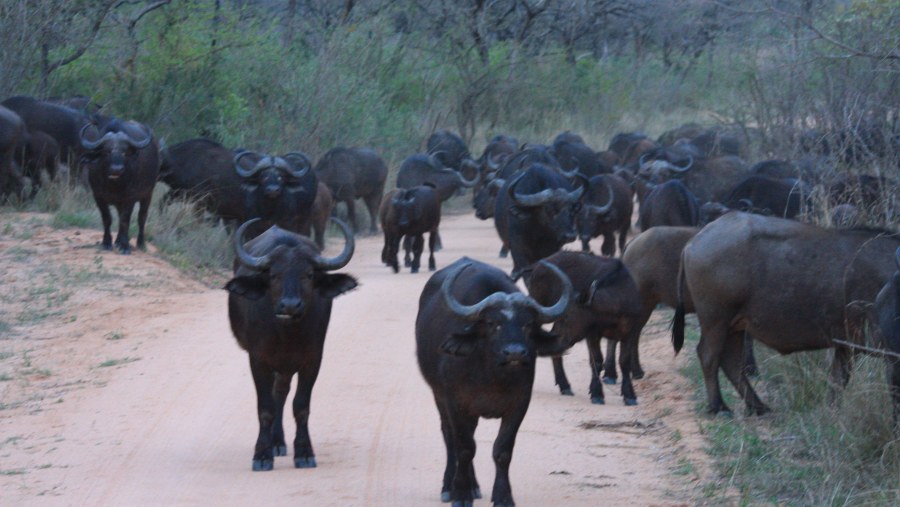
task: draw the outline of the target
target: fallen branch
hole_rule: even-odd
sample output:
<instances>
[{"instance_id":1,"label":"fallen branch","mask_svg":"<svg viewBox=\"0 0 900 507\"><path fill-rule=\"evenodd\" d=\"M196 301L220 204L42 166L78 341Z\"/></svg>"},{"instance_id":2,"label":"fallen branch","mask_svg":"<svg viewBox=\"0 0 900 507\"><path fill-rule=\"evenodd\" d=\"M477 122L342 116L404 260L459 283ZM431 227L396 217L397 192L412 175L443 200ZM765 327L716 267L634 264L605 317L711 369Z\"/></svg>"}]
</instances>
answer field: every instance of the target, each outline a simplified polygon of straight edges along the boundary
<instances>
[{"instance_id":1,"label":"fallen branch","mask_svg":"<svg viewBox=\"0 0 900 507\"><path fill-rule=\"evenodd\" d=\"M836 340L832 340L833 343L847 347L853 349L861 350L868 353L878 355L900 359L900 354L890 351L882 349L878 349L869 347L862 345L852 343L842 340L838 340L834 339Z\"/></svg>"}]
</instances>

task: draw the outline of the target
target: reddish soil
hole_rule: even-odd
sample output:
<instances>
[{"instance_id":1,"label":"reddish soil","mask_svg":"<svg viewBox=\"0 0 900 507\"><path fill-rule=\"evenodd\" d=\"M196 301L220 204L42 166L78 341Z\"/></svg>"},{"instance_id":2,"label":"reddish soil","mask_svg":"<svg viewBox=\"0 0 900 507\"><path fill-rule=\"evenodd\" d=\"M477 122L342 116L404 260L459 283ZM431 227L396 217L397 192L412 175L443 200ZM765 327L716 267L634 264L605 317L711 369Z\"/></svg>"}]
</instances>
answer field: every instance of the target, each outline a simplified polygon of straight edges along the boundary
<instances>
[{"instance_id":1,"label":"reddish soil","mask_svg":"<svg viewBox=\"0 0 900 507\"><path fill-rule=\"evenodd\" d=\"M99 230L53 230L46 215L8 214L0 216L0 482L3 505L285 504L358 506L437 506L445 457L434 401L418 370L414 353L414 325L418 296L430 273L394 273L380 263L381 237L360 237L353 261L343 270L359 278L361 288L336 300L321 374L314 390L310 427L319 468L294 470L291 457L277 458L273 472L252 473L250 465L257 429L254 392L246 354L238 348L228 328L225 291L218 289L227 275L201 282L190 279L150 252L125 256L98 250ZM688 382L677 372L686 356L673 357L664 318L656 315L642 336L641 350L647 377L635 383L640 406L625 407L616 386L607 386L607 406L592 405L587 397L588 370L585 346L578 344L565 359L576 397L559 396L549 359L539 361L532 403L518 437L510 473L514 495L519 505L678 505L695 503L709 468L694 413ZM445 249L436 254L439 268L465 254L509 270L512 262L496 257L500 244L492 225L469 216L445 217L441 230ZM494 476L490 450L499 422L483 419L477 433L476 471L487 493ZM286 433L293 434L293 420L286 419Z\"/></svg>"}]
</instances>

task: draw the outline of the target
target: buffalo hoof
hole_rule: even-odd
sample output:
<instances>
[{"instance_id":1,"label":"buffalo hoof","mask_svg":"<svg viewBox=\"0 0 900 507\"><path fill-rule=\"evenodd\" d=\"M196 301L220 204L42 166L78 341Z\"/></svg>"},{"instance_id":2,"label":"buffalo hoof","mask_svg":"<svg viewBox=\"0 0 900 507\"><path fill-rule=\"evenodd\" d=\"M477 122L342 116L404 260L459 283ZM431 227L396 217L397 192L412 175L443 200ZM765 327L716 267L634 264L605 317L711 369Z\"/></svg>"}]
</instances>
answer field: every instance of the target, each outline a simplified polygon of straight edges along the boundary
<instances>
[{"instance_id":1,"label":"buffalo hoof","mask_svg":"<svg viewBox=\"0 0 900 507\"><path fill-rule=\"evenodd\" d=\"M404 260L404 267L410 267L411 263L411 260L405 259Z\"/></svg>"},{"instance_id":2,"label":"buffalo hoof","mask_svg":"<svg viewBox=\"0 0 900 507\"><path fill-rule=\"evenodd\" d=\"M109 251L111 251L113 248L111 242L110 244L102 243L101 246L102 250Z\"/></svg>"},{"instance_id":3,"label":"buffalo hoof","mask_svg":"<svg viewBox=\"0 0 900 507\"><path fill-rule=\"evenodd\" d=\"M131 251L130 247L127 245L117 245L117 250L120 254L124 255L128 255L132 252Z\"/></svg>"},{"instance_id":4,"label":"buffalo hoof","mask_svg":"<svg viewBox=\"0 0 900 507\"><path fill-rule=\"evenodd\" d=\"M253 460L252 467L252 471L269 471L273 470L274 460L270 459L262 459L258 460Z\"/></svg>"},{"instance_id":5,"label":"buffalo hoof","mask_svg":"<svg viewBox=\"0 0 900 507\"><path fill-rule=\"evenodd\" d=\"M605 398L601 396L595 396L591 398L591 402L592 404L603 405L605 404Z\"/></svg>"},{"instance_id":6,"label":"buffalo hoof","mask_svg":"<svg viewBox=\"0 0 900 507\"><path fill-rule=\"evenodd\" d=\"M500 502L492 504L495 507L515 507L515 504L510 502L511 503L498 503Z\"/></svg>"},{"instance_id":7,"label":"buffalo hoof","mask_svg":"<svg viewBox=\"0 0 900 507\"><path fill-rule=\"evenodd\" d=\"M637 399L635 398L624 398L624 404L627 406L634 406L638 405Z\"/></svg>"},{"instance_id":8,"label":"buffalo hoof","mask_svg":"<svg viewBox=\"0 0 900 507\"><path fill-rule=\"evenodd\" d=\"M643 370L639 370L632 373L632 379L641 379L645 377L645 373Z\"/></svg>"},{"instance_id":9,"label":"buffalo hoof","mask_svg":"<svg viewBox=\"0 0 900 507\"><path fill-rule=\"evenodd\" d=\"M390 266L395 274L399 272L399 266L393 265Z\"/></svg>"},{"instance_id":10,"label":"buffalo hoof","mask_svg":"<svg viewBox=\"0 0 900 507\"><path fill-rule=\"evenodd\" d=\"M314 456L309 457L295 457L294 464L295 468L316 468L317 466L316 460Z\"/></svg>"},{"instance_id":11,"label":"buffalo hoof","mask_svg":"<svg viewBox=\"0 0 900 507\"><path fill-rule=\"evenodd\" d=\"M473 507L473 502L470 500L463 500L461 501L453 501L452 503L452 507Z\"/></svg>"},{"instance_id":12,"label":"buffalo hoof","mask_svg":"<svg viewBox=\"0 0 900 507\"><path fill-rule=\"evenodd\" d=\"M617 382L617 378L615 377L604 376L602 379L603 383L606 384L611 385L615 385Z\"/></svg>"},{"instance_id":13,"label":"buffalo hoof","mask_svg":"<svg viewBox=\"0 0 900 507\"><path fill-rule=\"evenodd\" d=\"M472 490L472 495L474 499L480 499L482 498L482 494L480 488L477 487Z\"/></svg>"},{"instance_id":14,"label":"buffalo hoof","mask_svg":"<svg viewBox=\"0 0 900 507\"><path fill-rule=\"evenodd\" d=\"M444 503L449 503L451 500L449 491L442 491L441 494L441 502Z\"/></svg>"},{"instance_id":15,"label":"buffalo hoof","mask_svg":"<svg viewBox=\"0 0 900 507\"><path fill-rule=\"evenodd\" d=\"M412 267L410 271L412 272L410 273L414 273L414 274L419 272L419 268L417 267Z\"/></svg>"},{"instance_id":16,"label":"buffalo hoof","mask_svg":"<svg viewBox=\"0 0 900 507\"><path fill-rule=\"evenodd\" d=\"M283 445L278 445L274 446L273 451L274 456L286 456L287 454L287 449L286 445L282 444Z\"/></svg>"},{"instance_id":17,"label":"buffalo hoof","mask_svg":"<svg viewBox=\"0 0 900 507\"><path fill-rule=\"evenodd\" d=\"M571 388L560 388L560 394L566 396L574 396L574 394Z\"/></svg>"}]
</instances>

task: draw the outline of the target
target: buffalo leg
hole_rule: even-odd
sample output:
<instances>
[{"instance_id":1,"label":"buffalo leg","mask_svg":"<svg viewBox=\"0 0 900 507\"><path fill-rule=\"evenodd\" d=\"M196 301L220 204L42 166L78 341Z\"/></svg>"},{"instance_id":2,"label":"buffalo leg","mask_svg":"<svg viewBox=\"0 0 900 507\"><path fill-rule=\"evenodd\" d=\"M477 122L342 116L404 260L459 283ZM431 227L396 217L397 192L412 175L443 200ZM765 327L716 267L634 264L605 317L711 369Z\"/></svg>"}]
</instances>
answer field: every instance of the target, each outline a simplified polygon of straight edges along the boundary
<instances>
[{"instance_id":1,"label":"buffalo leg","mask_svg":"<svg viewBox=\"0 0 900 507\"><path fill-rule=\"evenodd\" d=\"M129 229L131 217L135 203L131 202L117 207L119 222L118 232L115 243L121 254L130 254L129 235Z\"/></svg>"},{"instance_id":2,"label":"buffalo leg","mask_svg":"<svg viewBox=\"0 0 900 507\"><path fill-rule=\"evenodd\" d=\"M369 213L370 221L370 226L369 230L370 234L374 235L378 233L377 222L378 210L380 206L381 196L382 192L378 191L364 197L363 199Z\"/></svg>"},{"instance_id":3,"label":"buffalo leg","mask_svg":"<svg viewBox=\"0 0 900 507\"><path fill-rule=\"evenodd\" d=\"M745 335L741 330L732 334L724 345L722 359L722 368L728 378L737 390L746 404L748 414L762 415L770 410L759 398L752 387L745 373L744 347Z\"/></svg>"},{"instance_id":4,"label":"buffalo leg","mask_svg":"<svg viewBox=\"0 0 900 507\"><path fill-rule=\"evenodd\" d=\"M655 304L649 305L649 310L642 308L641 312L631 329L630 335L628 339L629 343L632 343L632 379L639 379L643 378L645 374L640 364L639 355L639 341L642 330L648 321L652 313L653 308ZM607 384L615 384L617 379L616 354L617 342L614 340L607 340L607 355L604 362L603 382Z\"/></svg>"},{"instance_id":5,"label":"buffalo leg","mask_svg":"<svg viewBox=\"0 0 900 507\"><path fill-rule=\"evenodd\" d=\"M298 383L296 393L293 402L293 413L297 428L294 444L294 464L296 468L315 468L317 465L308 428L308 421L310 413L311 392L316 381L321 363L322 351L320 348L317 352L312 352L309 357L319 358L313 361L298 372Z\"/></svg>"},{"instance_id":6,"label":"buffalo leg","mask_svg":"<svg viewBox=\"0 0 900 507\"><path fill-rule=\"evenodd\" d=\"M621 391L625 405L630 406L637 405L637 397L634 390L632 382L632 375L631 371L634 360L634 352L636 349L636 344L629 340L621 344L619 362L622 373L622 387Z\"/></svg>"},{"instance_id":7,"label":"buffalo leg","mask_svg":"<svg viewBox=\"0 0 900 507\"><path fill-rule=\"evenodd\" d=\"M591 372L591 376L589 392L591 397L592 404L605 404L605 398L601 381L600 380L601 369L603 361L603 357L600 345L600 335L586 337L586 342L589 354L589 363Z\"/></svg>"},{"instance_id":8,"label":"buffalo leg","mask_svg":"<svg viewBox=\"0 0 900 507\"><path fill-rule=\"evenodd\" d=\"M516 436L527 409L527 402L524 408L502 418L500 428L493 447L493 457L496 469L496 473L491 500L495 507L511 507L515 505L512 496L509 478L509 468L513 452Z\"/></svg>"},{"instance_id":9,"label":"buffalo leg","mask_svg":"<svg viewBox=\"0 0 900 507\"><path fill-rule=\"evenodd\" d=\"M429 271L436 271L436 266L435 257L434 257L436 237L438 233L436 228L435 230L429 233Z\"/></svg>"},{"instance_id":10,"label":"buffalo leg","mask_svg":"<svg viewBox=\"0 0 900 507\"><path fill-rule=\"evenodd\" d=\"M509 253L509 249L507 245L503 244L500 249L499 256L501 258L505 258L507 257Z\"/></svg>"},{"instance_id":11,"label":"buffalo leg","mask_svg":"<svg viewBox=\"0 0 900 507\"><path fill-rule=\"evenodd\" d=\"M602 382L608 384L612 385L616 384L618 377L617 367L615 359L617 357L616 353L617 349L617 341L613 340L607 340L606 358L604 362L603 369Z\"/></svg>"},{"instance_id":12,"label":"buffalo leg","mask_svg":"<svg viewBox=\"0 0 900 507\"><path fill-rule=\"evenodd\" d=\"M830 402L834 402L838 397L840 391L845 388L849 381L853 362L853 353L846 347L836 346L834 352L830 375L831 384L829 387L828 398Z\"/></svg>"},{"instance_id":13,"label":"buffalo leg","mask_svg":"<svg viewBox=\"0 0 900 507\"><path fill-rule=\"evenodd\" d=\"M752 337L746 332L744 336L743 366L745 374L749 376L755 376L759 374L758 368L756 363Z\"/></svg>"},{"instance_id":14,"label":"buffalo leg","mask_svg":"<svg viewBox=\"0 0 900 507\"><path fill-rule=\"evenodd\" d=\"M447 457L446 465L443 477L441 495L441 501L446 503L450 502L452 483L457 467L457 459L452 430L446 407L435 397L441 421L441 430L446 449ZM482 495L474 471L474 467L470 467L470 479L473 486L472 495L474 499L480 499Z\"/></svg>"},{"instance_id":15,"label":"buffalo leg","mask_svg":"<svg viewBox=\"0 0 900 507\"><path fill-rule=\"evenodd\" d=\"M574 395L564 370L563 361L563 356L554 356L552 359L555 383L559 388L562 395L570 396Z\"/></svg>"},{"instance_id":16,"label":"buffalo leg","mask_svg":"<svg viewBox=\"0 0 900 507\"><path fill-rule=\"evenodd\" d=\"M348 218L351 224L352 229L354 234L358 232L357 219L356 221L355 199L351 197L345 200L347 210Z\"/></svg>"},{"instance_id":17,"label":"buffalo leg","mask_svg":"<svg viewBox=\"0 0 900 507\"><path fill-rule=\"evenodd\" d=\"M403 236L403 248L405 253L404 256L404 267L410 267L411 265L412 236L408 235Z\"/></svg>"},{"instance_id":18,"label":"buffalo leg","mask_svg":"<svg viewBox=\"0 0 900 507\"><path fill-rule=\"evenodd\" d=\"M102 220L104 231L102 243L102 248L105 250L112 250L112 241L111 230L112 218L108 203L95 197L95 203L97 204Z\"/></svg>"},{"instance_id":19,"label":"buffalo leg","mask_svg":"<svg viewBox=\"0 0 900 507\"><path fill-rule=\"evenodd\" d=\"M277 410L275 399L273 395L274 373L267 367L250 356L250 362L251 370L257 394L257 409L259 425L259 432L255 448L252 464L253 471L265 471L272 470L274 461L273 456L273 433L272 428Z\"/></svg>"},{"instance_id":20,"label":"buffalo leg","mask_svg":"<svg viewBox=\"0 0 900 507\"><path fill-rule=\"evenodd\" d=\"M272 427L273 456L287 456L287 449L283 426L283 416L285 403L290 390L290 383L292 375L285 375L276 372L274 376L273 393L276 405L276 412Z\"/></svg>"},{"instance_id":21,"label":"buffalo leg","mask_svg":"<svg viewBox=\"0 0 900 507\"><path fill-rule=\"evenodd\" d=\"M697 346L697 352L702 367L708 402L708 413L715 414L722 412L731 413L731 411L724 402L720 389L718 373L725 342L728 338L727 321L723 320L708 329L702 329L700 341Z\"/></svg>"},{"instance_id":22,"label":"buffalo leg","mask_svg":"<svg viewBox=\"0 0 900 507\"><path fill-rule=\"evenodd\" d=\"M391 266L394 273L399 273L399 264L398 259L401 237L398 235L391 234L389 239L386 239L388 251L388 264Z\"/></svg>"},{"instance_id":23,"label":"buffalo leg","mask_svg":"<svg viewBox=\"0 0 900 507\"><path fill-rule=\"evenodd\" d=\"M147 197L139 202L138 221L138 226L137 247L142 250L146 250L145 237L145 226L150 205L151 198Z\"/></svg>"},{"instance_id":24,"label":"buffalo leg","mask_svg":"<svg viewBox=\"0 0 900 507\"><path fill-rule=\"evenodd\" d=\"M590 252L590 247L589 243L591 238L587 237L589 238L583 238L581 239L582 247L582 251L586 252Z\"/></svg>"},{"instance_id":25,"label":"buffalo leg","mask_svg":"<svg viewBox=\"0 0 900 507\"><path fill-rule=\"evenodd\" d=\"M418 273L420 266L421 256L423 251L424 245L424 239L423 234L418 234L413 237L412 243L413 257L411 265L411 273Z\"/></svg>"},{"instance_id":26,"label":"buffalo leg","mask_svg":"<svg viewBox=\"0 0 900 507\"><path fill-rule=\"evenodd\" d=\"M474 475L473 460L476 450L474 435L478 422L478 416L463 415L460 410L451 410L451 416L450 420L452 437L456 458L456 466L453 476L450 493L450 498L453 507L471 507L475 495L476 485L472 480Z\"/></svg>"},{"instance_id":27,"label":"buffalo leg","mask_svg":"<svg viewBox=\"0 0 900 507\"><path fill-rule=\"evenodd\" d=\"M624 256L625 246L627 241L627 237L630 227L630 221L626 221L624 225L618 232L619 253L620 259L623 254Z\"/></svg>"},{"instance_id":28,"label":"buffalo leg","mask_svg":"<svg viewBox=\"0 0 900 507\"><path fill-rule=\"evenodd\" d=\"M614 235L611 231L603 234L603 243L601 249L602 255L610 257L614 257L616 249L616 243Z\"/></svg>"}]
</instances>

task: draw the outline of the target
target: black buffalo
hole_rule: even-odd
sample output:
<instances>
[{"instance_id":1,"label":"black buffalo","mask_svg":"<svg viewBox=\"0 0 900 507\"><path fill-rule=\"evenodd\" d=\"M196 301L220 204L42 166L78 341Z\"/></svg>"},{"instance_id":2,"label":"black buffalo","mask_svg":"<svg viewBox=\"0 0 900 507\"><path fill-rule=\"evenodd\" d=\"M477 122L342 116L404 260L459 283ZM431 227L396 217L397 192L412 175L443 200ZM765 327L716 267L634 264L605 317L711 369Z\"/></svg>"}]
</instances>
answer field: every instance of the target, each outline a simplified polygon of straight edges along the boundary
<instances>
[{"instance_id":1,"label":"black buffalo","mask_svg":"<svg viewBox=\"0 0 900 507\"><path fill-rule=\"evenodd\" d=\"M405 265L410 267L412 273L418 273L420 261L424 246L424 234L429 232L429 270L433 272L436 268L434 254L440 221L441 205L434 188L428 184L408 189L396 189L388 193L385 197L379 214L385 242L382 253L382 261L396 273L400 270L397 257L401 240L405 237Z\"/></svg>"},{"instance_id":2,"label":"black buffalo","mask_svg":"<svg viewBox=\"0 0 900 507\"><path fill-rule=\"evenodd\" d=\"M16 113L0 105L0 203L11 195L18 199L24 197L24 182L21 170L15 159L16 151L27 135L24 123Z\"/></svg>"},{"instance_id":3,"label":"black buffalo","mask_svg":"<svg viewBox=\"0 0 900 507\"><path fill-rule=\"evenodd\" d=\"M692 191L700 202L724 202L738 183L750 175L748 167L740 158L733 156L725 156L713 158L705 158L687 145L659 148L644 153L639 161L638 176L654 184L659 184L672 179L680 179L685 186Z\"/></svg>"},{"instance_id":4,"label":"black buffalo","mask_svg":"<svg viewBox=\"0 0 900 507\"><path fill-rule=\"evenodd\" d=\"M30 131L41 131L52 137L58 143L60 156L63 163L67 164L75 174L78 170L77 164L81 155L86 151L81 142L84 125L92 123L89 116L82 112L71 108L25 96L14 96L3 101L2 105L16 112L22 119ZM92 129L88 129L89 136L95 134Z\"/></svg>"},{"instance_id":5,"label":"black buffalo","mask_svg":"<svg viewBox=\"0 0 900 507\"><path fill-rule=\"evenodd\" d=\"M792 178L774 178L758 175L751 175L736 185L724 202L725 206L731 209L786 218L794 218L809 207L807 187L799 180Z\"/></svg>"},{"instance_id":6,"label":"black buffalo","mask_svg":"<svg viewBox=\"0 0 900 507\"><path fill-rule=\"evenodd\" d=\"M562 169L568 173L572 171L577 171L589 178L607 171L605 167L601 167L600 160L595 152L581 140L580 136L569 133L564 133L557 136L552 146L552 153L560 165Z\"/></svg>"},{"instance_id":7,"label":"black buffalo","mask_svg":"<svg viewBox=\"0 0 900 507\"><path fill-rule=\"evenodd\" d=\"M312 229L314 233L314 238L317 245L322 250L325 244L325 230L334 207L334 201L330 190L323 182L319 181L318 183L316 196L313 204L312 215Z\"/></svg>"},{"instance_id":8,"label":"black buffalo","mask_svg":"<svg viewBox=\"0 0 900 507\"><path fill-rule=\"evenodd\" d=\"M699 203L693 193L682 183L678 180L670 180L653 187L640 203L639 224L642 231L658 226L696 226L699 222Z\"/></svg>"},{"instance_id":9,"label":"black buffalo","mask_svg":"<svg viewBox=\"0 0 900 507\"><path fill-rule=\"evenodd\" d=\"M254 153L250 151L243 151L234 156L234 169L242 179L241 185L244 195L245 216L262 218L254 230L264 229L274 225L307 236L311 234L314 202L318 191L318 178L312 170L311 163L307 156L299 152L292 152L279 157Z\"/></svg>"},{"instance_id":10,"label":"black buffalo","mask_svg":"<svg viewBox=\"0 0 900 507\"><path fill-rule=\"evenodd\" d=\"M21 168L24 175L31 179L31 190L30 197L33 198L39 190L42 184L43 173L46 172L48 179L52 180L56 177L59 161L59 146L55 139L41 131L33 130L28 132L24 141L16 151L17 162Z\"/></svg>"},{"instance_id":11,"label":"black buffalo","mask_svg":"<svg viewBox=\"0 0 900 507\"><path fill-rule=\"evenodd\" d=\"M369 213L370 223L369 234L377 234L377 216L388 172L387 166L377 153L367 148L353 148L335 147L324 154L316 164L315 172L319 179L329 187L336 203L343 202L347 208L347 214L354 231L360 231L356 218L355 199L362 198Z\"/></svg>"},{"instance_id":12,"label":"black buffalo","mask_svg":"<svg viewBox=\"0 0 900 507\"><path fill-rule=\"evenodd\" d=\"M135 205L139 203L137 248L145 248L145 225L160 166L160 161L157 144L149 128L136 122L113 119L100 132L100 137L95 139L85 133L91 125L84 125L80 142L86 152L82 158L82 165L87 167L90 186L103 221L104 233L102 244L104 249L111 250L113 246L111 232L112 219L109 207L115 206L119 220L119 227L115 245L122 254L130 253L129 234L130 218Z\"/></svg>"},{"instance_id":13,"label":"black buffalo","mask_svg":"<svg viewBox=\"0 0 900 507\"><path fill-rule=\"evenodd\" d=\"M166 197L167 201L174 198L191 199L198 201L204 208L233 228L251 218L245 210L244 194L241 188L242 178L234 169L234 152L214 141L202 138L198 138L185 141L164 149L161 153L160 179L171 188Z\"/></svg>"},{"instance_id":14,"label":"black buffalo","mask_svg":"<svg viewBox=\"0 0 900 507\"><path fill-rule=\"evenodd\" d=\"M451 197L462 187L471 188L478 182L478 178L468 179L461 173L445 167L434 155L415 154L408 157L403 161L397 174L396 188L410 188L426 184L431 184L435 188L441 202L445 201Z\"/></svg>"},{"instance_id":15,"label":"black buffalo","mask_svg":"<svg viewBox=\"0 0 900 507\"><path fill-rule=\"evenodd\" d=\"M636 361L634 356L640 331L635 329L642 308L637 286L621 260L601 257L588 253L564 252L554 254L537 264L528 279L529 293L537 301L543 304L556 300L560 291L556 282L556 275L548 265L556 266L573 282L573 300L563 317L554 323L552 332L558 335L570 346L585 338L588 347L591 377L589 391L592 403L603 404L605 400L600 376L603 359L600 344L601 337L622 343L622 353L619 360L623 374L622 393L625 405L637 405L637 398L631 381L632 375L631 367ZM572 395L571 387L565 374L562 356L554 356L553 361L555 380L562 394ZM609 357L607 361L614 361L615 357Z\"/></svg>"},{"instance_id":16,"label":"black buffalo","mask_svg":"<svg viewBox=\"0 0 900 507\"><path fill-rule=\"evenodd\" d=\"M560 299L547 308L521 293L512 280L497 268L467 258L463 258L434 274L426 284L420 298L415 330L418 362L422 375L432 390L441 420L441 430L448 455L441 490L441 500L457 506L472 506L472 499L481 497L472 462L476 450L474 432L480 417L501 418L500 430L493 448L496 473L491 500L494 505L514 506L508 472L517 433L529 406L534 378L536 356L558 355L565 349L557 337L541 329L541 324L552 321L563 315L571 298L572 284L563 273L552 267L562 287Z\"/></svg>"},{"instance_id":17,"label":"black buffalo","mask_svg":"<svg viewBox=\"0 0 900 507\"><path fill-rule=\"evenodd\" d=\"M464 171L468 169L476 170L478 164L473 160L469 150L463 139L458 135L448 130L439 130L430 135L426 142L426 147L427 153L431 154L445 167L458 171Z\"/></svg>"},{"instance_id":18,"label":"black buffalo","mask_svg":"<svg viewBox=\"0 0 900 507\"><path fill-rule=\"evenodd\" d=\"M679 285L688 289L701 327L701 338L697 349L703 371L710 413L729 411L720 393L718 372L721 368L743 398L750 413L761 414L770 410L757 396L742 367L745 334L783 354L835 347L831 375L834 386L846 386L852 370L853 350L833 340L861 343L868 312L884 282L895 272L894 253L900 243L900 238L869 230L828 229L784 219L732 211L708 225L689 241L682 252ZM673 340L676 352L684 342L684 308L676 308Z\"/></svg>"},{"instance_id":19,"label":"black buffalo","mask_svg":"<svg viewBox=\"0 0 900 507\"><path fill-rule=\"evenodd\" d=\"M575 218L585 188L581 187L574 190L568 180L556 171L540 164L534 164L507 183L501 190L496 201L495 216L495 226L503 244L508 246L513 258L512 278L517 279L526 267L560 250L563 245L576 239Z\"/></svg>"},{"instance_id":20,"label":"black buffalo","mask_svg":"<svg viewBox=\"0 0 900 507\"><path fill-rule=\"evenodd\" d=\"M577 216L576 224L583 251L590 251L589 241L593 238L603 236L603 242L601 249L602 254L608 256L614 256L616 251L616 235L618 235L618 243L620 254L624 252L627 235L630 229L633 206L633 194L627 183L616 175L602 174L589 179L581 208Z\"/></svg>"},{"instance_id":21,"label":"black buffalo","mask_svg":"<svg viewBox=\"0 0 900 507\"><path fill-rule=\"evenodd\" d=\"M324 258L315 244L308 237L273 226L254 239L243 244L243 233L255 219L240 226L233 236L236 258L233 278L224 287L229 291L228 310L231 329L239 345L249 353L251 371L256 389L259 430L252 461L253 471L272 470L275 456L286 456L287 448L282 424L283 410L294 373L298 376L297 390L292 405L297 428L294 444L294 466L298 468L316 467L316 461L308 429L311 392L319 372L333 299L357 286L356 280L349 275L327 273L341 268L349 262L354 250L353 236L346 225L338 221L346 240L343 251L334 258Z\"/></svg>"}]
</instances>

